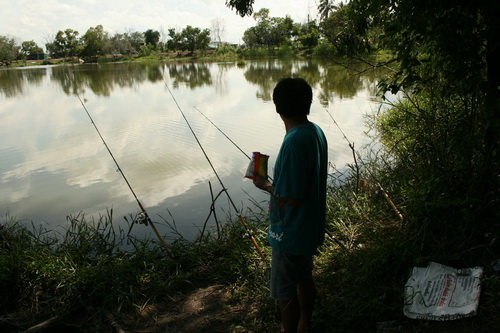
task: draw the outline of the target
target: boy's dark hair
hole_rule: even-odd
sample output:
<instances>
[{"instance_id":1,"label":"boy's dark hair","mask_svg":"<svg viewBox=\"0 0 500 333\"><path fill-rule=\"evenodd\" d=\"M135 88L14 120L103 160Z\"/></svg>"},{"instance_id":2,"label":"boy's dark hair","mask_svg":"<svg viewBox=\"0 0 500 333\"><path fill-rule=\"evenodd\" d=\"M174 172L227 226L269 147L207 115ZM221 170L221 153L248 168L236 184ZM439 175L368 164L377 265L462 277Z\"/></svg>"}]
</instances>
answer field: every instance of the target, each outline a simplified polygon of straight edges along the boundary
<instances>
[{"instance_id":1,"label":"boy's dark hair","mask_svg":"<svg viewBox=\"0 0 500 333\"><path fill-rule=\"evenodd\" d=\"M273 94L273 101L276 107L276 111L284 117L289 118L296 116L308 115L310 112L310 108L312 101L312 88L303 78L285 78L280 80L274 89Z\"/></svg>"}]
</instances>

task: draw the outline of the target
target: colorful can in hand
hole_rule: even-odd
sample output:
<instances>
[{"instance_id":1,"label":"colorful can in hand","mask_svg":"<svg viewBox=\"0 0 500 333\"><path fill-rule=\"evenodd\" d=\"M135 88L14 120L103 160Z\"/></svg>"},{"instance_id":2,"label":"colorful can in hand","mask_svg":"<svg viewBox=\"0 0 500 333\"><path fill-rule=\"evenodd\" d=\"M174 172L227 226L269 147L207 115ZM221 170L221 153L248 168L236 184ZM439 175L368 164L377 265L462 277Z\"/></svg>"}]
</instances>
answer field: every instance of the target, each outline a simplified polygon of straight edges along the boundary
<instances>
[{"instance_id":1,"label":"colorful can in hand","mask_svg":"<svg viewBox=\"0 0 500 333\"><path fill-rule=\"evenodd\" d=\"M267 178L268 174L267 172L268 166L268 162L269 156L264 154L262 154L259 152L253 152L251 161L250 162L245 175L246 178L255 179L254 174L255 173L263 177Z\"/></svg>"}]
</instances>

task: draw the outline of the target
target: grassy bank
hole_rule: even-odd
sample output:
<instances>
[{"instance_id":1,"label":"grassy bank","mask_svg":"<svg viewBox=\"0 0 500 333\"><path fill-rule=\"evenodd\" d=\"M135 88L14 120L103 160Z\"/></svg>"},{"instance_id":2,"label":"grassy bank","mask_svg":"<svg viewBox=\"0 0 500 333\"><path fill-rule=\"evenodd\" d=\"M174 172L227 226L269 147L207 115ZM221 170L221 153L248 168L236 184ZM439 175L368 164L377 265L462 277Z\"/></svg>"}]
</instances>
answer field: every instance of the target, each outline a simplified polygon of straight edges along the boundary
<instances>
[{"instance_id":1,"label":"grassy bank","mask_svg":"<svg viewBox=\"0 0 500 333\"><path fill-rule=\"evenodd\" d=\"M262 261L246 236L246 231L236 219L229 221L217 232L206 233L191 243L180 238L170 244L172 258L156 242L130 238L125 231L113 227L111 214L98 219L90 219L84 216L69 217L63 231L51 231L40 228L33 229L11 219L2 225L0 236L0 331L5 332L21 332L39 325L42 331L70 330L77 332L143 331L166 332L278 332L276 305L268 296L269 259ZM480 265L485 268L479 312L476 316L458 321L439 323L410 320L402 316L403 289L411 267L434 261L449 265L450 259L443 253L422 257L420 234L416 234L408 221L401 221L385 197L372 186L369 178L360 184L358 171L355 166L345 174L332 176L328 200L329 230L336 238L328 237L316 260L315 274L319 291L314 332L376 332L419 332L492 332L499 327L498 315L500 295L499 273L493 270L491 264L498 256L487 245L473 250L477 261L462 263ZM266 213L257 205L246 212L246 218L268 258L270 250L265 240Z\"/></svg>"}]
</instances>

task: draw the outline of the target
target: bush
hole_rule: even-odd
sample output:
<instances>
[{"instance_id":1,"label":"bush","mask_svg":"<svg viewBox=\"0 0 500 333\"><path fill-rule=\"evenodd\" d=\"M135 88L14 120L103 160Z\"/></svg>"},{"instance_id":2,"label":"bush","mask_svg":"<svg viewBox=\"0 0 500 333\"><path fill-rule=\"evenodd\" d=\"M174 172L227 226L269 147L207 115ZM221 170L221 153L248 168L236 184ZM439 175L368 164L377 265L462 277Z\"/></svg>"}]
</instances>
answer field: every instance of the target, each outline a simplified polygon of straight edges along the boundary
<instances>
[{"instance_id":1,"label":"bush","mask_svg":"<svg viewBox=\"0 0 500 333\"><path fill-rule=\"evenodd\" d=\"M325 41L321 41L316 47L314 47L312 54L317 57L331 58L331 57L335 56L336 52L335 48L332 44Z\"/></svg>"},{"instance_id":2,"label":"bush","mask_svg":"<svg viewBox=\"0 0 500 333\"><path fill-rule=\"evenodd\" d=\"M482 121L476 116L481 105L480 100L475 95L442 97L421 92L418 96L409 96L391 107L378 118L377 127L381 135L381 139L391 157L388 167L392 177L398 181L397 187L404 201L407 214L412 217L414 227L421 236L424 251L431 255L442 254L442 258L454 265L454 260L460 260L462 264L474 264L477 259L474 248L490 242L493 236L487 237L498 225L487 219L485 206L484 179L481 179L486 161L482 141Z\"/></svg>"}]
</instances>

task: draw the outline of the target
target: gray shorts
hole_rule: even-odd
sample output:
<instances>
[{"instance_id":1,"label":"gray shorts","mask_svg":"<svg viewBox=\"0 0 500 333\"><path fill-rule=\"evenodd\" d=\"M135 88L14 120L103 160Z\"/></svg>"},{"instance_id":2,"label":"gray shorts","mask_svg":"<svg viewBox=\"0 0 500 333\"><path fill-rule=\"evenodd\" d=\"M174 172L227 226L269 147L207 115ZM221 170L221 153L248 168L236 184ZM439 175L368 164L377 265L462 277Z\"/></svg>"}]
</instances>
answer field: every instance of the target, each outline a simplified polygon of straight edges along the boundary
<instances>
[{"instance_id":1,"label":"gray shorts","mask_svg":"<svg viewBox=\"0 0 500 333\"><path fill-rule=\"evenodd\" d=\"M273 249L272 251L271 268L270 295L273 299L282 300L289 300L295 298L297 295L297 286L300 281L307 280L312 278L313 261L312 256L305 256L295 255L278 251Z\"/></svg>"}]
</instances>

